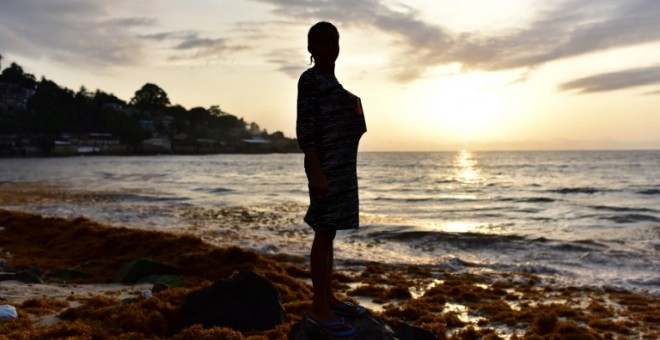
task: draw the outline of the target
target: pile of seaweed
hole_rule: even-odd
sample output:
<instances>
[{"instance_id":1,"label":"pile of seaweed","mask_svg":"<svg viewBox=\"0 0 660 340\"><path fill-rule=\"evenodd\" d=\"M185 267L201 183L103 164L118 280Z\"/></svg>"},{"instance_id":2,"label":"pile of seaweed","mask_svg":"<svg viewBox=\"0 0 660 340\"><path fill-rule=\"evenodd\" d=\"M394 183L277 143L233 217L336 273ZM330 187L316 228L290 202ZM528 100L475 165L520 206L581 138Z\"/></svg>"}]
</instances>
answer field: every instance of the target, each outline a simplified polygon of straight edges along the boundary
<instances>
[{"instance_id":1,"label":"pile of seaweed","mask_svg":"<svg viewBox=\"0 0 660 340\"><path fill-rule=\"evenodd\" d=\"M312 302L306 259L285 254L263 255L235 247L217 248L191 235L104 226L84 218L64 219L0 210L0 257L6 259L5 270L14 272L38 266L46 285L71 286L72 294L64 298L45 296L18 301L0 298L0 304L16 305L18 318L0 320L0 339L98 338L129 339L286 339L290 328L303 317ZM621 290L578 287L553 287L529 273L460 274L432 266L388 265L350 261L334 276L333 285L344 298L362 302L374 309L374 313L394 324L404 322L430 330L441 339L596 339L660 338L660 298ZM186 295L242 270L250 270L269 279L279 289L286 315L284 323L270 330L245 332L221 327L206 329L198 325L181 329L182 320L181 305ZM144 298L138 290L129 305L111 292L94 295L76 294L75 285L109 284L124 264L144 257L181 268L178 283ZM69 268L84 268L86 275L64 281L55 274ZM46 316L52 316L57 321L48 323L39 322Z\"/></svg>"}]
</instances>

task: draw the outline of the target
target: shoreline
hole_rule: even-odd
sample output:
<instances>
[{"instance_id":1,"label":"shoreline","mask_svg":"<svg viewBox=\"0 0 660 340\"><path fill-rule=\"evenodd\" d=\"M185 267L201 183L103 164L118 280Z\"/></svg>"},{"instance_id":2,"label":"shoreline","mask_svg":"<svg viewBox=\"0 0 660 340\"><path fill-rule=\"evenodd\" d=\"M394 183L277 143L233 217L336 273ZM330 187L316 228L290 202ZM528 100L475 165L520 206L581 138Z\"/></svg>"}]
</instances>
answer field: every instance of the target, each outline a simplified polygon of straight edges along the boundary
<instances>
[{"instance_id":1,"label":"shoreline","mask_svg":"<svg viewBox=\"0 0 660 340\"><path fill-rule=\"evenodd\" d=\"M101 337L134 336L138 338L189 338L231 333L233 338L272 339L284 338L294 323L301 319L310 304L311 287L305 258L284 254L265 255L234 247L217 248L193 236L105 226L84 218L69 219L45 217L33 214L0 210L0 256L6 260L5 271L19 271L36 264L43 275L44 285L0 282L1 303L16 306L19 315L17 319L0 321L0 333L12 337L84 336L91 333ZM660 336L659 318L660 297L623 291L580 287L556 287L531 273L519 272L484 274L466 274L431 266L393 265L347 261L335 276L333 285L342 297L360 302L391 322L406 322L433 332L441 338L461 339L473 336L494 339L517 339L574 336L597 339L653 338ZM175 335L180 319L181 300L188 293L230 276L237 270L252 270L270 280L279 290L285 310L285 323L271 330L241 333L230 329L203 329L193 326ZM143 256L182 268L179 285L145 298L140 297L144 286L108 285L122 264ZM53 277L56 271L69 268L81 268L81 264L94 262L84 270L92 276L64 282ZM128 296L138 298L130 307L119 302ZM143 320L142 326L133 325L129 319Z\"/></svg>"}]
</instances>

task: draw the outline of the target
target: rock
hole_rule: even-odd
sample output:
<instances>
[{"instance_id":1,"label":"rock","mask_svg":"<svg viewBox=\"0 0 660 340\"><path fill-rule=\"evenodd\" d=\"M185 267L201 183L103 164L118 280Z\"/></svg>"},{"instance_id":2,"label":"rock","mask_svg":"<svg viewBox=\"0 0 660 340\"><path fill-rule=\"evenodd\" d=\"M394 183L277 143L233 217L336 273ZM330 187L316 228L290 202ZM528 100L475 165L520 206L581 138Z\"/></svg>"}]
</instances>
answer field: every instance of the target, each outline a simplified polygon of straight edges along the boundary
<instances>
[{"instance_id":1,"label":"rock","mask_svg":"<svg viewBox=\"0 0 660 340\"><path fill-rule=\"evenodd\" d=\"M58 280L67 281L79 279L83 279L92 277L92 274L85 272L69 268L70 269L65 269L56 271L49 275L49 278L58 279Z\"/></svg>"},{"instance_id":2,"label":"rock","mask_svg":"<svg viewBox=\"0 0 660 340\"><path fill-rule=\"evenodd\" d=\"M0 305L0 319L14 319L18 317L17 312L15 307L10 305Z\"/></svg>"},{"instance_id":3,"label":"rock","mask_svg":"<svg viewBox=\"0 0 660 340\"><path fill-rule=\"evenodd\" d=\"M292 327L289 333L288 340L329 340L340 339L363 340L399 340L392 329L384 320L369 313L363 317L346 318L356 330L355 334L349 337L335 337L326 332L303 318Z\"/></svg>"},{"instance_id":4,"label":"rock","mask_svg":"<svg viewBox=\"0 0 660 340\"><path fill-rule=\"evenodd\" d=\"M31 264L31 266L26 270L29 272L40 278L42 276L40 268L35 264Z\"/></svg>"},{"instance_id":5,"label":"rock","mask_svg":"<svg viewBox=\"0 0 660 340\"><path fill-rule=\"evenodd\" d=\"M11 281L9 280L18 281L23 283L34 284L39 284L44 283L40 277L29 271L22 271L17 273L8 273L6 272L0 273L0 281Z\"/></svg>"},{"instance_id":6,"label":"rock","mask_svg":"<svg viewBox=\"0 0 660 340\"><path fill-rule=\"evenodd\" d=\"M157 293L168 289L170 288L169 286L163 283L162 283L159 282L154 284L151 290L153 293Z\"/></svg>"},{"instance_id":7,"label":"rock","mask_svg":"<svg viewBox=\"0 0 660 340\"><path fill-rule=\"evenodd\" d=\"M340 338L332 336L315 325L303 318L290 329L288 340L333 340L338 339L361 340L435 340L439 338L430 332L424 329L409 325L404 322L392 327L381 318L368 313L366 316L360 317L348 318L348 320L356 330L355 334L349 337Z\"/></svg>"},{"instance_id":8,"label":"rock","mask_svg":"<svg viewBox=\"0 0 660 340\"><path fill-rule=\"evenodd\" d=\"M179 275L179 269L173 266L151 260L147 258L142 258L128 263L121 268L115 276L113 281L128 284L133 284L146 277L156 275Z\"/></svg>"},{"instance_id":9,"label":"rock","mask_svg":"<svg viewBox=\"0 0 660 340\"><path fill-rule=\"evenodd\" d=\"M100 262L96 260L89 260L80 264L64 269L57 270L49 275L50 278L66 281L89 278L94 275L84 270L91 268L99 266Z\"/></svg>"},{"instance_id":10,"label":"rock","mask_svg":"<svg viewBox=\"0 0 660 340\"><path fill-rule=\"evenodd\" d=\"M397 325L393 327L396 337L400 340L436 340L439 338L428 330L424 329L402 322Z\"/></svg>"},{"instance_id":11,"label":"rock","mask_svg":"<svg viewBox=\"0 0 660 340\"><path fill-rule=\"evenodd\" d=\"M171 288L182 287L183 283L180 277L175 275L150 275L139 280L135 283L141 284L143 283L158 284L162 284L166 286Z\"/></svg>"},{"instance_id":12,"label":"rock","mask_svg":"<svg viewBox=\"0 0 660 340\"><path fill-rule=\"evenodd\" d=\"M207 328L216 326L227 327L239 330L264 330L273 328L283 322L283 310L280 295L276 288L269 280L250 271L243 271L229 279L220 280L208 287L190 293L184 300L182 307L184 318L183 328L195 324L200 324Z\"/></svg>"}]
</instances>

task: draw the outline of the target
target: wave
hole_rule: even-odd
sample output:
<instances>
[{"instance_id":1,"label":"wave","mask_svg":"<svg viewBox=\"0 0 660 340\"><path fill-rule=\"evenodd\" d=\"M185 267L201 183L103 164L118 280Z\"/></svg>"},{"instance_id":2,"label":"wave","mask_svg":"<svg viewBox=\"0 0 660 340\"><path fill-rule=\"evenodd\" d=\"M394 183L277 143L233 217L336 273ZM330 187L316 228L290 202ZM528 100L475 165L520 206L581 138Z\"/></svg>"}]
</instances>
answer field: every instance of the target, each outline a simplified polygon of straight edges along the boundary
<instances>
[{"instance_id":1,"label":"wave","mask_svg":"<svg viewBox=\"0 0 660 340\"><path fill-rule=\"evenodd\" d=\"M563 270L546 265L526 263L524 264L515 264L497 263L492 264L485 264L481 266L483 267L493 269L502 272L524 272L533 274L550 275L560 275L566 277L574 277L577 275L571 271Z\"/></svg>"},{"instance_id":2,"label":"wave","mask_svg":"<svg viewBox=\"0 0 660 340\"><path fill-rule=\"evenodd\" d=\"M234 191L234 190L226 188L218 187L220 188L209 189L208 192L211 193L221 193L230 192Z\"/></svg>"},{"instance_id":3,"label":"wave","mask_svg":"<svg viewBox=\"0 0 660 340\"><path fill-rule=\"evenodd\" d=\"M599 189L591 187L568 187L564 188L547 190L550 192L562 194L595 194L595 193L607 191L608 190Z\"/></svg>"},{"instance_id":4,"label":"wave","mask_svg":"<svg viewBox=\"0 0 660 340\"><path fill-rule=\"evenodd\" d=\"M406 202L412 202L410 203L419 202L424 202L439 201L444 199L439 199L428 197L410 198L388 197L377 197L372 200L377 201L385 201Z\"/></svg>"},{"instance_id":5,"label":"wave","mask_svg":"<svg viewBox=\"0 0 660 340\"><path fill-rule=\"evenodd\" d=\"M509 244L518 243L523 244L527 238L517 235L505 235L474 233L456 233L440 231L410 230L392 230L388 231L374 231L365 236L371 239L378 239L408 243L427 244L425 243L440 244L445 243L452 246L471 249L499 247L503 243Z\"/></svg>"},{"instance_id":6,"label":"wave","mask_svg":"<svg viewBox=\"0 0 660 340\"><path fill-rule=\"evenodd\" d=\"M168 197L156 196L141 195L135 194L120 194L112 197L118 200L126 201L141 202L157 202L178 201L182 201L187 200L190 198L173 196Z\"/></svg>"},{"instance_id":7,"label":"wave","mask_svg":"<svg viewBox=\"0 0 660 340\"><path fill-rule=\"evenodd\" d=\"M508 198L500 199L498 200L505 201L511 201L519 203L551 203L556 201L555 199L544 197L530 197L528 198Z\"/></svg>"},{"instance_id":8,"label":"wave","mask_svg":"<svg viewBox=\"0 0 660 340\"><path fill-rule=\"evenodd\" d=\"M194 189L195 191L208 193L215 194L221 194L234 191L235 190L227 188L221 187L214 188L204 187L199 187Z\"/></svg>"},{"instance_id":9,"label":"wave","mask_svg":"<svg viewBox=\"0 0 660 340\"><path fill-rule=\"evenodd\" d=\"M618 215L601 217L601 219L609 220L621 224L639 222L660 222L660 218L654 216L641 214L625 214L623 215Z\"/></svg>"},{"instance_id":10,"label":"wave","mask_svg":"<svg viewBox=\"0 0 660 340\"><path fill-rule=\"evenodd\" d=\"M660 195L660 189L647 189L643 190L637 191L638 194L647 195Z\"/></svg>"},{"instance_id":11,"label":"wave","mask_svg":"<svg viewBox=\"0 0 660 340\"><path fill-rule=\"evenodd\" d=\"M596 205L594 206L586 206L588 207L597 210L613 211L618 212L659 212L658 210L646 208L636 208L624 207L608 206L600 205Z\"/></svg>"}]
</instances>

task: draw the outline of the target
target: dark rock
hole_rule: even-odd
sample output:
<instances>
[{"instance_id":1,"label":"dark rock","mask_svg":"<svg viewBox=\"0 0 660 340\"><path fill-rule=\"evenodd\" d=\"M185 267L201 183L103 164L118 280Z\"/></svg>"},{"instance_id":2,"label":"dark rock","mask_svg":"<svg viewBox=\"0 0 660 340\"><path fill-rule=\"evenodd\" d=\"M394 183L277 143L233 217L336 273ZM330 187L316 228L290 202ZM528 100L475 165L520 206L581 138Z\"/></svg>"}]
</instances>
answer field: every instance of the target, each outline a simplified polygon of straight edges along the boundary
<instances>
[{"instance_id":1,"label":"dark rock","mask_svg":"<svg viewBox=\"0 0 660 340\"><path fill-rule=\"evenodd\" d=\"M159 282L154 284L151 290L154 294L168 289L170 288L169 286L163 283L162 283Z\"/></svg>"},{"instance_id":2,"label":"dark rock","mask_svg":"<svg viewBox=\"0 0 660 340\"><path fill-rule=\"evenodd\" d=\"M146 277L154 275L179 275L179 269L173 266L151 260L146 258L142 258L131 262L122 267L115 276L113 281L128 284L133 284Z\"/></svg>"},{"instance_id":3,"label":"dark rock","mask_svg":"<svg viewBox=\"0 0 660 340\"><path fill-rule=\"evenodd\" d=\"M84 270L90 268L97 267L101 262L94 260L89 260L75 266L64 269L61 269L49 274L49 277L55 279L66 281L71 280L84 279L92 277L94 275Z\"/></svg>"},{"instance_id":4,"label":"dark rock","mask_svg":"<svg viewBox=\"0 0 660 340\"><path fill-rule=\"evenodd\" d=\"M183 284L180 276L172 275L150 275L139 280L135 283L142 284L142 283L159 284L163 284L169 287L181 287Z\"/></svg>"},{"instance_id":5,"label":"dark rock","mask_svg":"<svg viewBox=\"0 0 660 340\"><path fill-rule=\"evenodd\" d=\"M356 333L349 337L335 337L326 332L303 318L292 327L289 333L288 340L334 340L338 339L359 340L435 340L439 339L429 331L403 323L398 324L394 329L381 318L369 313L363 317L347 318L351 325L356 329Z\"/></svg>"},{"instance_id":6,"label":"dark rock","mask_svg":"<svg viewBox=\"0 0 660 340\"><path fill-rule=\"evenodd\" d=\"M31 266L26 270L29 272L40 278L42 277L41 271L39 267L35 264L31 264Z\"/></svg>"},{"instance_id":7,"label":"dark rock","mask_svg":"<svg viewBox=\"0 0 660 340\"><path fill-rule=\"evenodd\" d=\"M22 271L17 273L8 273L6 272L0 273L0 281L11 281L9 280L18 281L23 283L34 284L39 284L44 283L40 277L29 271Z\"/></svg>"},{"instance_id":8,"label":"dark rock","mask_svg":"<svg viewBox=\"0 0 660 340\"><path fill-rule=\"evenodd\" d=\"M289 333L288 340L332 340L339 339L362 340L398 340L390 326L382 319L369 313L361 317L347 318L351 325L356 329L356 333L349 337L335 337L303 318L292 327Z\"/></svg>"},{"instance_id":9,"label":"dark rock","mask_svg":"<svg viewBox=\"0 0 660 340\"><path fill-rule=\"evenodd\" d=\"M231 278L220 280L208 287L190 293L184 300L182 307L184 318L183 328L195 324L200 324L207 328L216 326L227 327L240 330L263 330L270 329L282 323L283 319L283 310L279 293L274 285L269 280L250 271L243 271Z\"/></svg>"},{"instance_id":10,"label":"dark rock","mask_svg":"<svg viewBox=\"0 0 660 340\"><path fill-rule=\"evenodd\" d=\"M65 269L56 271L49 275L50 278L66 281L79 279L83 279L92 277L92 274L85 272L69 268L70 269Z\"/></svg>"},{"instance_id":11,"label":"dark rock","mask_svg":"<svg viewBox=\"0 0 660 340\"><path fill-rule=\"evenodd\" d=\"M436 340L439 338L428 330L424 329L402 322L397 325L393 327L396 337L400 340Z\"/></svg>"}]
</instances>

